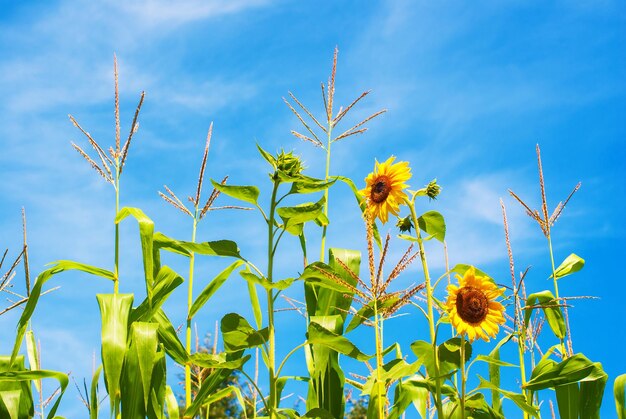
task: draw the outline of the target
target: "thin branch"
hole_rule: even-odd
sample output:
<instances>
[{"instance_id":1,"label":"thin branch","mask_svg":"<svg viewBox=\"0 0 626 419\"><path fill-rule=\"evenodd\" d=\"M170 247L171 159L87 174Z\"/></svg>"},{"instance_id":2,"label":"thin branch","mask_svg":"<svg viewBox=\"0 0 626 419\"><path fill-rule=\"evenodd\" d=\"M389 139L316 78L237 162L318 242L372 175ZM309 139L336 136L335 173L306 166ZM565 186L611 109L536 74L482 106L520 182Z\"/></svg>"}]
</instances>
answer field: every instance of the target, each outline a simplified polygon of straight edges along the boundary
<instances>
[{"instance_id":1,"label":"thin branch","mask_svg":"<svg viewBox=\"0 0 626 419\"><path fill-rule=\"evenodd\" d=\"M339 140L358 133L365 132L368 128L357 130L357 129L374 118L388 111L384 109L371 115L363 120L334 139L333 141L339 141Z\"/></svg>"},{"instance_id":2,"label":"thin branch","mask_svg":"<svg viewBox=\"0 0 626 419\"><path fill-rule=\"evenodd\" d=\"M319 141L312 139L311 138L299 133L299 132L292 130L291 131L292 135L302 140L310 142L314 144L315 146L323 148L323 144Z\"/></svg>"},{"instance_id":3,"label":"thin branch","mask_svg":"<svg viewBox=\"0 0 626 419\"><path fill-rule=\"evenodd\" d=\"M323 143L319 140L319 139L315 133L304 120L302 117L288 101L283 97L283 100L291 110L296 116L302 124L313 137L321 144Z\"/></svg>"},{"instance_id":4,"label":"thin branch","mask_svg":"<svg viewBox=\"0 0 626 419\"><path fill-rule=\"evenodd\" d=\"M97 164L94 160L93 160L77 145L73 142L71 142L72 147L91 165L94 170L108 182L113 184L113 182L102 170Z\"/></svg>"},{"instance_id":5,"label":"thin branch","mask_svg":"<svg viewBox=\"0 0 626 419\"><path fill-rule=\"evenodd\" d=\"M340 122L340 121L351 109L354 106L362 99L368 95L371 91L372 90L369 90L364 92L347 107L341 111L340 111L336 117L333 121L333 125L335 125Z\"/></svg>"}]
</instances>

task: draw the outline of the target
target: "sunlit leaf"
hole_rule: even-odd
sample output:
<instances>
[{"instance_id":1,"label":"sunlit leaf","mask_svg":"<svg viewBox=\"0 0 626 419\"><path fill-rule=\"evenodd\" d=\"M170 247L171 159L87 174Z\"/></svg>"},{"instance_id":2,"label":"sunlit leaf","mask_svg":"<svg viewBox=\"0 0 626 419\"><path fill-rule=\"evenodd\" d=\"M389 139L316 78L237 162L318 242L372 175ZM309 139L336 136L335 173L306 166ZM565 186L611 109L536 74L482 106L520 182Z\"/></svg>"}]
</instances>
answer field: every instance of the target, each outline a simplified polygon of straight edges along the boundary
<instances>
[{"instance_id":1,"label":"sunlit leaf","mask_svg":"<svg viewBox=\"0 0 626 419\"><path fill-rule=\"evenodd\" d=\"M526 328L527 326L534 308L541 308L544 312L549 325L556 337L561 338L565 337L566 330L565 323L559 303L551 292L547 290L530 294L527 298L524 319Z\"/></svg>"},{"instance_id":2,"label":"sunlit leaf","mask_svg":"<svg viewBox=\"0 0 626 419\"><path fill-rule=\"evenodd\" d=\"M533 416L537 416L539 410L533 406L528 404L524 395L522 394L516 393L499 388L490 382L479 376L478 377L480 382L478 388L482 388L487 389L496 390L506 398L514 402L520 409L529 414Z\"/></svg>"},{"instance_id":3,"label":"sunlit leaf","mask_svg":"<svg viewBox=\"0 0 626 419\"><path fill-rule=\"evenodd\" d=\"M194 317L197 313L230 276L233 271L243 264L243 261L237 260L219 273L202 291L196 298L189 311L188 318L190 319Z\"/></svg>"},{"instance_id":4,"label":"sunlit leaf","mask_svg":"<svg viewBox=\"0 0 626 419\"><path fill-rule=\"evenodd\" d=\"M211 181L215 189L219 190L222 193L236 199L255 205L257 205L258 199L260 193L258 188L255 186L239 186L229 185L218 183L213 180Z\"/></svg>"},{"instance_id":5,"label":"sunlit leaf","mask_svg":"<svg viewBox=\"0 0 626 419\"><path fill-rule=\"evenodd\" d=\"M129 313L133 300L133 294L99 294L96 296L100 308L102 323L101 333L102 339L102 356L104 371L105 383L110 397L111 410L113 411L115 406L119 401L121 395L120 388L120 382L126 349Z\"/></svg>"},{"instance_id":6,"label":"sunlit leaf","mask_svg":"<svg viewBox=\"0 0 626 419\"><path fill-rule=\"evenodd\" d=\"M10 357L4 356L0 356L0 417L14 418L28 418L34 416L34 407L30 381L21 380L14 378L14 374L25 372L24 359L24 355L19 355L13 360L12 367Z\"/></svg>"},{"instance_id":7,"label":"sunlit leaf","mask_svg":"<svg viewBox=\"0 0 626 419\"><path fill-rule=\"evenodd\" d=\"M361 352L350 340L327 329L318 323L310 322L307 335L309 344L319 344L324 345L340 353L361 361L365 361L370 359L374 356L369 356Z\"/></svg>"},{"instance_id":8,"label":"sunlit leaf","mask_svg":"<svg viewBox=\"0 0 626 419\"><path fill-rule=\"evenodd\" d=\"M428 211L420 216L418 219L418 224L420 229L430 235L427 239L433 238L441 242L445 241L446 227L445 220L441 214L435 211Z\"/></svg>"},{"instance_id":9,"label":"sunlit leaf","mask_svg":"<svg viewBox=\"0 0 626 419\"><path fill-rule=\"evenodd\" d=\"M266 328L256 331L241 315L234 313L229 313L222 318L221 323L221 328L225 351L233 352L261 345L267 341L268 337L268 329Z\"/></svg>"},{"instance_id":10,"label":"sunlit leaf","mask_svg":"<svg viewBox=\"0 0 626 419\"><path fill-rule=\"evenodd\" d=\"M558 279L579 271L584 267L585 261L576 254L572 253L557 267L554 273L554 276ZM554 277L552 275L549 277Z\"/></svg>"},{"instance_id":11,"label":"sunlit leaf","mask_svg":"<svg viewBox=\"0 0 626 419\"><path fill-rule=\"evenodd\" d=\"M626 384L626 374L622 374L615 379L614 386L614 396L618 419L626 419L626 390L625 392Z\"/></svg>"}]
</instances>

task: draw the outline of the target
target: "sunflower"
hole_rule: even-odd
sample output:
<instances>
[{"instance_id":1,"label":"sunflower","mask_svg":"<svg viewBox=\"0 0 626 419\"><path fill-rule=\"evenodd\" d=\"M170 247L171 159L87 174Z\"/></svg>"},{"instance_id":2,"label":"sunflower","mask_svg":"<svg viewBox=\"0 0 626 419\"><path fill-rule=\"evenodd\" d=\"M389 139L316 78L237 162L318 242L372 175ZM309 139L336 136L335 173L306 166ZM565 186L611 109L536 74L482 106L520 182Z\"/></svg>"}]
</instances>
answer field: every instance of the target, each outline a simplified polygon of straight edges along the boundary
<instances>
[{"instance_id":1,"label":"sunflower","mask_svg":"<svg viewBox=\"0 0 626 419\"><path fill-rule=\"evenodd\" d=\"M445 305L452 324L459 334L466 334L470 343L479 338L489 342L489 337L495 338L501 324L505 322L503 315L504 308L502 304L494 300L504 293L504 288L498 288L487 276L477 276L474 267L470 267L462 277L455 275L459 281L459 286L452 284L448 285L448 298Z\"/></svg>"},{"instance_id":2,"label":"sunflower","mask_svg":"<svg viewBox=\"0 0 626 419\"><path fill-rule=\"evenodd\" d=\"M395 215L399 215L399 206L407 199L407 195L402 190L408 186L404 183L411 178L410 169L407 162L400 162L393 164L396 157L392 156L383 163L376 162L374 171L365 178L366 186L360 193L366 198L368 206L368 211L372 218L378 217L383 223L387 222L389 212Z\"/></svg>"}]
</instances>

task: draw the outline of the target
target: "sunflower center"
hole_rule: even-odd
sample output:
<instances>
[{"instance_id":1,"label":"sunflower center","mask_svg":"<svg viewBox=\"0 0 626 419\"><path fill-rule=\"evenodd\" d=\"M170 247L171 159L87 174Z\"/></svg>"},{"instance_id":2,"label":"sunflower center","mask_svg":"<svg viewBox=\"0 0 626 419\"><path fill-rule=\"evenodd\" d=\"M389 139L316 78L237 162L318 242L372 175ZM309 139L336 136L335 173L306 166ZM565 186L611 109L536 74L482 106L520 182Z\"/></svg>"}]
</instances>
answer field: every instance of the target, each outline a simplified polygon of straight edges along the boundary
<instances>
[{"instance_id":1,"label":"sunflower center","mask_svg":"<svg viewBox=\"0 0 626 419\"><path fill-rule=\"evenodd\" d=\"M385 201L389 194L391 190L391 181L387 175L381 175L376 178L371 188L370 200L377 204Z\"/></svg>"},{"instance_id":2,"label":"sunflower center","mask_svg":"<svg viewBox=\"0 0 626 419\"><path fill-rule=\"evenodd\" d=\"M479 323L484 320L488 313L488 308L489 302L487 297L481 290L471 287L462 287L457 294L456 305L457 311L459 315L465 322L474 324Z\"/></svg>"}]
</instances>

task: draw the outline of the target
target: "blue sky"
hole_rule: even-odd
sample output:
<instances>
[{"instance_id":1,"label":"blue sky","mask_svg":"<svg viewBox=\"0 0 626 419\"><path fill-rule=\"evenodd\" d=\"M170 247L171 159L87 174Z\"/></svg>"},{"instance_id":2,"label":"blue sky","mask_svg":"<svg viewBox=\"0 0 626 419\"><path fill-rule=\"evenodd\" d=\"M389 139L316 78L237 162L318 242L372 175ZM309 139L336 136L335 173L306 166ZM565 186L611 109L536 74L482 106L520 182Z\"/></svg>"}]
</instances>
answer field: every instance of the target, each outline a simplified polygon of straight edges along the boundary
<instances>
[{"instance_id":1,"label":"blue sky","mask_svg":"<svg viewBox=\"0 0 626 419\"><path fill-rule=\"evenodd\" d=\"M206 132L211 121L215 123L207 175L218 180L228 173L232 184L259 184L267 196L266 165L257 155L255 142L272 151L285 147L302 155L312 176L323 176L323 157L319 150L290 136L299 125L281 99L289 90L320 114L319 82L328 78L334 46L340 46L336 101L344 106L366 89L374 91L352 115L354 122L383 107L390 111L370 124L370 132L335 146L331 173L352 177L359 185L378 159L394 155L411 163L415 188L437 177L444 190L437 202L423 202L422 210L435 209L446 216L451 263L473 263L507 285L510 281L498 199L502 197L507 205L517 270L532 265L527 285L534 290L550 289L548 248L539 230L507 193L509 187L537 208L540 203L534 146L541 144L550 206L565 198L579 180L583 184L554 228L556 259L560 261L573 251L587 260L584 271L561 282L563 295L595 295L601 300L576 301L570 311L575 349L602 363L611 377L605 393L610 396L613 377L626 371L621 349L626 344L624 282L620 278L624 247L626 103L626 9L621 2L476 2L309 2L249 0L164 1L59 1L44 2L3 2L0 17L0 246L15 256L21 240L20 210L23 205L28 213L31 266L35 273L56 259L72 259L110 268L113 251L113 191L70 147L69 141L87 144L66 117L70 112L102 145L114 143L112 56L118 54L123 131L127 130L141 90L146 90L146 99L123 179L121 205L140 207L155 220L156 229L178 238L189 238L191 223L157 196L164 183L184 198L194 192ZM94 294L111 290L105 281L69 274L56 279L61 289L40 302L32 324L43 348L43 367L72 372L78 381L91 375L93 356L99 349L99 316ZM263 264L264 245L259 214L214 213L200 227L199 240L234 239L249 258ZM350 193L339 185L331 192L330 246L364 249L364 232ZM143 296L136 227L130 222L122 227L122 291ZM239 279L227 285L197 319L199 331L212 331L214 322L235 306L242 308ZM302 340L303 322L294 312L279 315L285 352ZM426 339L427 327L415 312L387 325L387 340L408 327L416 330L412 337ZM279 275L295 276L301 264L292 265L297 243L286 241L279 261ZM1 317L0 352L9 353L18 311ZM60 412L70 418L86 415L74 388L69 388ZM182 287L166 308L176 322L184 321L185 297ZM207 282L227 261L199 260L198 270ZM440 247L428 247L434 276L444 272ZM399 282L400 287L421 278L417 265ZM610 397L605 398L602 416L612 416L614 407ZM186 272L183 259L166 260L180 272ZM311 249L317 249L317 230L310 230ZM364 334L353 338L371 353ZM393 255L401 254L405 245L396 241ZM395 232L391 223L382 230Z\"/></svg>"}]
</instances>

